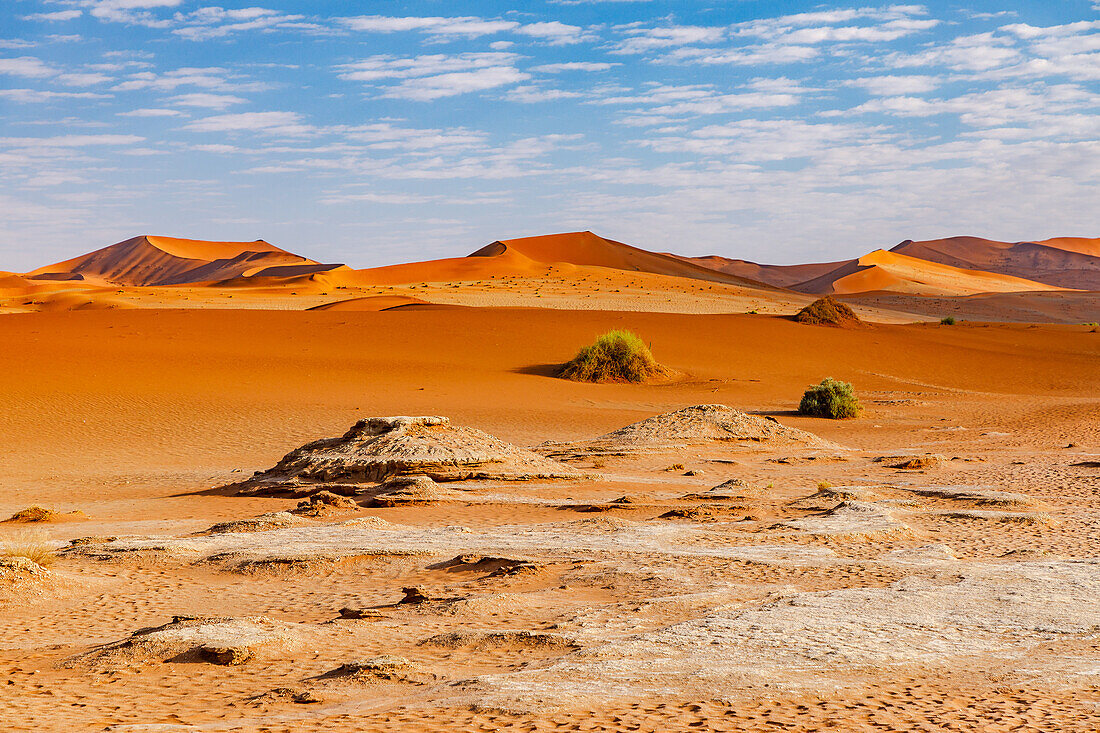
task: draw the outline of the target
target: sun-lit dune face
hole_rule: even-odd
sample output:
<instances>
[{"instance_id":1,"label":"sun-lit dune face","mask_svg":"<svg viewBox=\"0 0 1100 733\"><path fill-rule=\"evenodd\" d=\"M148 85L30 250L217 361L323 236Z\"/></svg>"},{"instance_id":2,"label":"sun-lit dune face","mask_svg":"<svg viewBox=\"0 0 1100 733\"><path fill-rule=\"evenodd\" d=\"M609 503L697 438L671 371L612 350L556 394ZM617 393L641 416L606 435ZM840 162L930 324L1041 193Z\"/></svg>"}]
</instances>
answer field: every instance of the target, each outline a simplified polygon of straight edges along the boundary
<instances>
[{"instance_id":1,"label":"sun-lit dune face","mask_svg":"<svg viewBox=\"0 0 1100 733\"><path fill-rule=\"evenodd\" d=\"M681 259L731 275L760 282L777 287L790 288L836 269L845 263L841 261L787 265L770 265L712 255L701 257L685 257L673 255Z\"/></svg>"},{"instance_id":2,"label":"sun-lit dune face","mask_svg":"<svg viewBox=\"0 0 1100 733\"><path fill-rule=\"evenodd\" d=\"M1035 243L1070 252L1073 252L1090 256L1100 258L1100 238L1062 237L1064 238L1054 238L1040 241Z\"/></svg>"},{"instance_id":3,"label":"sun-lit dune face","mask_svg":"<svg viewBox=\"0 0 1100 733\"><path fill-rule=\"evenodd\" d=\"M876 250L823 276L798 286L808 292L848 294L878 291L888 291L921 295L968 295L977 293L1002 292L1056 291L1062 288L1020 278L988 272L958 268L883 250Z\"/></svg>"},{"instance_id":4,"label":"sun-lit dune face","mask_svg":"<svg viewBox=\"0 0 1100 733\"><path fill-rule=\"evenodd\" d=\"M1002 242L974 237L953 237L943 239L920 241L906 241L892 248L892 252L959 268L984 271L1026 279L1064 288L1091 290L1100 290L1100 239L1065 237L1038 241Z\"/></svg>"},{"instance_id":5,"label":"sun-lit dune face","mask_svg":"<svg viewBox=\"0 0 1100 733\"><path fill-rule=\"evenodd\" d=\"M28 276L56 280L78 275L91 284L136 286L178 285L220 281L279 265L316 265L314 261L285 251L261 240L253 242L221 242L150 236L139 236L67 261L43 267L31 272Z\"/></svg>"},{"instance_id":6,"label":"sun-lit dune face","mask_svg":"<svg viewBox=\"0 0 1100 733\"><path fill-rule=\"evenodd\" d=\"M472 253L470 258L495 258L519 255L535 263L553 264L564 263L584 267L595 267L667 275L697 279L758 285L762 283L736 275L719 271L685 259L640 249L623 243L601 237L589 231L583 231L496 241Z\"/></svg>"}]
</instances>

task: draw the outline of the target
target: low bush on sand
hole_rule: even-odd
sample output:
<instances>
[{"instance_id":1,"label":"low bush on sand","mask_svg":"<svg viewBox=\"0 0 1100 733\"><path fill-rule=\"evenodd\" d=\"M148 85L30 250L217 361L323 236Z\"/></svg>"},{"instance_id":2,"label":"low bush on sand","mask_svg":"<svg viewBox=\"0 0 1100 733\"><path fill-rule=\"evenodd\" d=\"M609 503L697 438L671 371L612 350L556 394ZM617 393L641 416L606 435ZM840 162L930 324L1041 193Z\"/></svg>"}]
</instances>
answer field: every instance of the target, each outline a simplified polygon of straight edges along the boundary
<instances>
[{"instance_id":1,"label":"low bush on sand","mask_svg":"<svg viewBox=\"0 0 1100 733\"><path fill-rule=\"evenodd\" d=\"M846 327L859 326L862 322L852 309L846 304L836 300L830 296L825 296L815 301L798 312L795 317L796 322L813 325L828 325Z\"/></svg>"},{"instance_id":2,"label":"low bush on sand","mask_svg":"<svg viewBox=\"0 0 1100 733\"><path fill-rule=\"evenodd\" d=\"M863 409L856 396L851 384L828 377L822 381L819 385L811 386L805 391L799 406L799 411L803 414L834 419L846 419L858 417Z\"/></svg>"},{"instance_id":3,"label":"low bush on sand","mask_svg":"<svg viewBox=\"0 0 1100 733\"><path fill-rule=\"evenodd\" d=\"M24 557L44 567L49 566L55 560L56 556L47 534L40 529L32 530L28 529L9 535L0 541L0 556L9 557Z\"/></svg>"},{"instance_id":4,"label":"low bush on sand","mask_svg":"<svg viewBox=\"0 0 1100 733\"><path fill-rule=\"evenodd\" d=\"M597 382L641 382L666 374L667 370L656 362L649 347L637 336L630 331L613 330L597 338L593 344L581 348L575 357L561 368L560 376L576 381Z\"/></svg>"},{"instance_id":5,"label":"low bush on sand","mask_svg":"<svg viewBox=\"0 0 1100 733\"><path fill-rule=\"evenodd\" d=\"M55 518L56 513L49 509L35 505L18 511L4 522L19 523L48 522Z\"/></svg>"},{"instance_id":6,"label":"low bush on sand","mask_svg":"<svg viewBox=\"0 0 1100 733\"><path fill-rule=\"evenodd\" d=\"M948 316L941 319L941 325L946 325L950 326L956 324L956 320L953 316Z\"/></svg>"}]
</instances>

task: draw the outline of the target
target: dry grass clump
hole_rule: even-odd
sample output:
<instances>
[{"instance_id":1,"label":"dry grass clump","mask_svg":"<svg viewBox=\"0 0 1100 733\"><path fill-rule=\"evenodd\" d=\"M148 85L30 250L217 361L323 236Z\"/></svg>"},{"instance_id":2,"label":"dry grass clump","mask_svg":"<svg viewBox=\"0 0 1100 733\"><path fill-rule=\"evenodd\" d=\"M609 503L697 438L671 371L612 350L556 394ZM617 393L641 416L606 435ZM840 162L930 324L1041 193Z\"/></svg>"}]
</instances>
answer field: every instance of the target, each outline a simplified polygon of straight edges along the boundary
<instances>
[{"instance_id":1,"label":"dry grass clump","mask_svg":"<svg viewBox=\"0 0 1100 733\"><path fill-rule=\"evenodd\" d=\"M815 301L798 312L795 317L796 322L813 325L851 326L857 326L863 323L849 306L827 295Z\"/></svg>"},{"instance_id":2,"label":"dry grass clump","mask_svg":"<svg viewBox=\"0 0 1100 733\"><path fill-rule=\"evenodd\" d=\"M18 523L24 523L47 522L56 518L57 513L49 509L35 505L18 511L8 518L5 522Z\"/></svg>"},{"instance_id":3,"label":"dry grass clump","mask_svg":"<svg viewBox=\"0 0 1100 733\"><path fill-rule=\"evenodd\" d=\"M612 330L596 339L594 343L581 349L573 359L564 365L559 373L562 377L576 381L595 382L625 382L638 383L667 374L668 370L656 362L649 347L636 335L629 331L621 330Z\"/></svg>"},{"instance_id":4,"label":"dry grass clump","mask_svg":"<svg viewBox=\"0 0 1100 733\"><path fill-rule=\"evenodd\" d=\"M822 381L819 385L811 386L806 390L800 402L799 411L803 414L834 419L846 419L858 417L861 413L863 408L855 394L851 384L828 377Z\"/></svg>"},{"instance_id":5,"label":"dry grass clump","mask_svg":"<svg viewBox=\"0 0 1100 733\"><path fill-rule=\"evenodd\" d=\"M4 538L0 543L0 556L7 557L21 557L26 558L44 567L50 566L57 557L46 533L39 529L31 530L27 529L17 532Z\"/></svg>"}]
</instances>

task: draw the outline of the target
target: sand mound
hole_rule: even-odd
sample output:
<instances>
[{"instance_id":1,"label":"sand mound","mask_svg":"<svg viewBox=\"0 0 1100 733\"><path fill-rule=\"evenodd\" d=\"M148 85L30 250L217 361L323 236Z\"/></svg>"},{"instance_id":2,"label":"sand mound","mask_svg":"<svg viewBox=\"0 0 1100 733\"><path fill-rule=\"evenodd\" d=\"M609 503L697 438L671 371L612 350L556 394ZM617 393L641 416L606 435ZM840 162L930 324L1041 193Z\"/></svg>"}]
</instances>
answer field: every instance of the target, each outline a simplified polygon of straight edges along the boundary
<instances>
[{"instance_id":1,"label":"sand mound","mask_svg":"<svg viewBox=\"0 0 1100 733\"><path fill-rule=\"evenodd\" d=\"M420 685L434 681L435 676L425 671L418 665L402 657L390 655L380 656L344 664L337 668L315 678L314 681L327 681L340 680L363 684L400 683Z\"/></svg>"},{"instance_id":2,"label":"sand mound","mask_svg":"<svg viewBox=\"0 0 1100 733\"><path fill-rule=\"evenodd\" d=\"M424 306L434 305L426 301L410 296L392 295L394 296L372 296L348 299L324 304L307 309L312 311L317 310L353 311L370 312L383 311L415 305Z\"/></svg>"},{"instance_id":3,"label":"sand mound","mask_svg":"<svg viewBox=\"0 0 1100 733\"><path fill-rule=\"evenodd\" d=\"M932 513L937 516L953 519L970 520L1006 524L1037 525L1053 525L1059 523L1046 513L1038 512L1020 512L966 509L959 509Z\"/></svg>"},{"instance_id":4,"label":"sand mound","mask_svg":"<svg viewBox=\"0 0 1100 733\"><path fill-rule=\"evenodd\" d=\"M611 450L622 450L634 448L670 447L718 442L743 444L800 445L807 447L840 447L811 433L782 425L775 418L750 415L721 404L706 404L693 406L649 418L604 435L585 445L595 448ZM539 448L552 453L557 444L546 443Z\"/></svg>"},{"instance_id":5,"label":"sand mound","mask_svg":"<svg viewBox=\"0 0 1100 733\"><path fill-rule=\"evenodd\" d=\"M314 261L285 251L262 240L251 242L226 242L182 239L154 236L138 236L73 259L40 268L29 273L29 277L51 279L82 279L97 282L131 286L158 286L220 281L262 271L269 267L283 265L318 265Z\"/></svg>"},{"instance_id":6,"label":"sand mound","mask_svg":"<svg viewBox=\"0 0 1100 733\"><path fill-rule=\"evenodd\" d=\"M399 476L381 484L381 491L372 498L371 505L378 507L413 506L425 506L446 501L461 501L469 498L461 492L441 487L427 475Z\"/></svg>"},{"instance_id":7,"label":"sand mound","mask_svg":"<svg viewBox=\"0 0 1100 733\"><path fill-rule=\"evenodd\" d=\"M276 621L262 616L233 618L176 616L171 622L158 627L140 629L126 639L98 646L64 661L61 667L124 668L139 664L158 662L205 662L223 665L238 665L256 658L269 657L297 645L301 640L300 625Z\"/></svg>"},{"instance_id":8,"label":"sand mound","mask_svg":"<svg viewBox=\"0 0 1100 733\"><path fill-rule=\"evenodd\" d=\"M908 454L910 455L878 456L872 458L873 462L882 464L888 468L907 470L921 470L938 467L947 459L943 456L938 454L922 454L918 455Z\"/></svg>"},{"instance_id":9,"label":"sand mound","mask_svg":"<svg viewBox=\"0 0 1100 733\"><path fill-rule=\"evenodd\" d=\"M243 494L284 491L308 484L342 483L347 484L379 483L393 477L420 474L441 482L475 479L490 480L581 479L582 474L569 467L522 448L518 448L476 429L452 426L446 417L377 417L359 421L341 437L318 440L288 453L276 466L234 486Z\"/></svg>"},{"instance_id":10,"label":"sand mound","mask_svg":"<svg viewBox=\"0 0 1100 733\"><path fill-rule=\"evenodd\" d=\"M105 295L100 292L59 292L55 293L40 293L33 296L25 305L30 306L39 312L61 312L134 308L134 304L120 298Z\"/></svg>"},{"instance_id":11,"label":"sand mound","mask_svg":"<svg viewBox=\"0 0 1100 733\"><path fill-rule=\"evenodd\" d=\"M285 528L299 524L302 520L288 512L273 512L263 514L253 518L216 523L206 530L195 534L202 535L244 532L259 532Z\"/></svg>"},{"instance_id":12,"label":"sand mound","mask_svg":"<svg viewBox=\"0 0 1100 733\"><path fill-rule=\"evenodd\" d=\"M547 650L565 650L578 648L573 640L558 634L522 630L518 631L459 631L440 634L421 640L417 645L449 649L466 649L478 651L486 651L495 649L508 648Z\"/></svg>"},{"instance_id":13,"label":"sand mound","mask_svg":"<svg viewBox=\"0 0 1100 733\"><path fill-rule=\"evenodd\" d=\"M827 325L843 327L856 327L863 323L850 307L836 300L830 296L825 296L815 301L798 312L795 317L796 322L813 325Z\"/></svg>"},{"instance_id":14,"label":"sand mound","mask_svg":"<svg viewBox=\"0 0 1100 733\"><path fill-rule=\"evenodd\" d=\"M1014 492L1008 492L973 486L949 486L947 487L901 487L907 491L921 496L958 501L964 501L983 506L1006 507L1033 507L1038 503L1034 498L1025 494Z\"/></svg>"},{"instance_id":15,"label":"sand mound","mask_svg":"<svg viewBox=\"0 0 1100 733\"><path fill-rule=\"evenodd\" d=\"M898 520L887 510L876 504L858 501L844 501L834 508L817 515L782 522L781 526L797 529L814 535L850 539L866 539L892 535L910 535L914 532L909 526Z\"/></svg>"}]
</instances>

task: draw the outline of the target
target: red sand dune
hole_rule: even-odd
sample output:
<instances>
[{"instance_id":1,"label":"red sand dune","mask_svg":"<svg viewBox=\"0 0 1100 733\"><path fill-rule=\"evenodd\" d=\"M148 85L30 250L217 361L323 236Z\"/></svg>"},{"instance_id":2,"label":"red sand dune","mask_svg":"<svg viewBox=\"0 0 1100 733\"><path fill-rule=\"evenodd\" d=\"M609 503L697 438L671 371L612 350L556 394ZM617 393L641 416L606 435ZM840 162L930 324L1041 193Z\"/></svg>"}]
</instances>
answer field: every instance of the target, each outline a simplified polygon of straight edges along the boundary
<instances>
[{"instance_id":1,"label":"red sand dune","mask_svg":"<svg viewBox=\"0 0 1100 733\"><path fill-rule=\"evenodd\" d=\"M589 231L583 231L496 241L472 253L470 257L500 257L520 255L531 261L546 264L566 263L579 266L591 266L746 285L758 287L766 283L717 270L678 257L653 252L601 237Z\"/></svg>"},{"instance_id":2,"label":"red sand dune","mask_svg":"<svg viewBox=\"0 0 1100 733\"><path fill-rule=\"evenodd\" d=\"M0 294L23 292L28 288L33 286L31 282L25 278L17 274L4 271L0 271Z\"/></svg>"},{"instance_id":3,"label":"red sand dune","mask_svg":"<svg viewBox=\"0 0 1100 733\"><path fill-rule=\"evenodd\" d=\"M878 291L902 292L917 295L966 295L984 292L1020 292L1061 290L1054 286L1001 274L959 268L928 261L885 250L877 250L816 278L799 284L794 288L803 292L843 294Z\"/></svg>"},{"instance_id":4,"label":"red sand dune","mask_svg":"<svg viewBox=\"0 0 1100 733\"><path fill-rule=\"evenodd\" d=\"M218 242L154 236L138 236L73 259L40 268L29 273L27 277L42 279L82 279L92 283L131 286L177 285L219 281L261 271L272 266L285 265L317 265L315 261L285 251L262 240L251 242Z\"/></svg>"},{"instance_id":5,"label":"red sand dune","mask_svg":"<svg viewBox=\"0 0 1100 733\"><path fill-rule=\"evenodd\" d=\"M494 277L529 277L547 274L548 267L516 253L508 253L507 256L496 258L464 257L415 262L360 270L343 270L332 273L325 278L332 285L360 286L385 285L426 282L444 282L478 280Z\"/></svg>"},{"instance_id":6,"label":"red sand dune","mask_svg":"<svg viewBox=\"0 0 1100 733\"><path fill-rule=\"evenodd\" d=\"M1023 278L1061 287L1088 290L1100 290L1100 238L1093 239L1065 237L1033 242L1008 243L974 237L953 237L944 239L921 241L906 240L889 251L955 267L980 270Z\"/></svg>"},{"instance_id":7,"label":"red sand dune","mask_svg":"<svg viewBox=\"0 0 1100 733\"><path fill-rule=\"evenodd\" d=\"M846 261L841 261L792 265L767 265L740 259L732 259L714 255L698 257L688 257L677 255L670 255L680 259L728 274L761 282L778 287L791 288L799 283L818 277L846 263Z\"/></svg>"}]
</instances>

